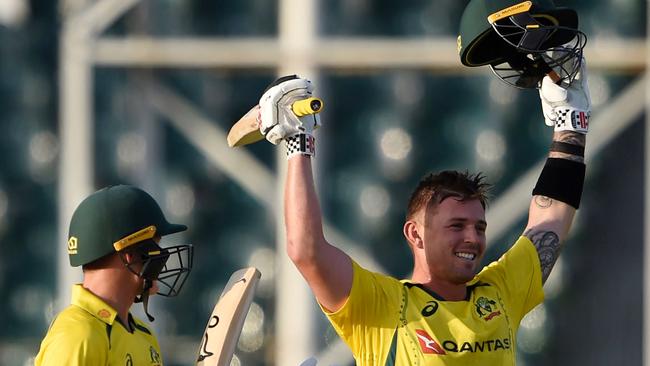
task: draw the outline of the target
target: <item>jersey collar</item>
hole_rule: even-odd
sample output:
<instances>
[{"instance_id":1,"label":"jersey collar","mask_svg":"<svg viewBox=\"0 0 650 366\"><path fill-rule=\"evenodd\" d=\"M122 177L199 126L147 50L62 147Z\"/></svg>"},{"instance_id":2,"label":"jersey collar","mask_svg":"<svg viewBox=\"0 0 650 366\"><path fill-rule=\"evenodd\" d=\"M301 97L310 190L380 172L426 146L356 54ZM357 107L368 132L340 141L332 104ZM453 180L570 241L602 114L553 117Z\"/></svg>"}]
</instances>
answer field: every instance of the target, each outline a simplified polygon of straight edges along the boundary
<instances>
[{"instance_id":1,"label":"jersey collar","mask_svg":"<svg viewBox=\"0 0 650 366\"><path fill-rule=\"evenodd\" d=\"M448 301L434 291L427 288L423 285L418 283L414 283L407 280L400 281L406 286L410 288L412 287L416 287L420 289L428 294L435 299L441 301ZM472 293L474 289L478 287L489 286L489 284L482 282L478 277L474 277L473 279L466 283L466 296L465 300L460 301L469 301Z\"/></svg>"},{"instance_id":2,"label":"jersey collar","mask_svg":"<svg viewBox=\"0 0 650 366\"><path fill-rule=\"evenodd\" d=\"M112 325L115 320L117 315L117 311L107 304L101 299L85 288L80 284L75 284L72 288L71 304L80 307L98 319L107 324Z\"/></svg>"}]
</instances>

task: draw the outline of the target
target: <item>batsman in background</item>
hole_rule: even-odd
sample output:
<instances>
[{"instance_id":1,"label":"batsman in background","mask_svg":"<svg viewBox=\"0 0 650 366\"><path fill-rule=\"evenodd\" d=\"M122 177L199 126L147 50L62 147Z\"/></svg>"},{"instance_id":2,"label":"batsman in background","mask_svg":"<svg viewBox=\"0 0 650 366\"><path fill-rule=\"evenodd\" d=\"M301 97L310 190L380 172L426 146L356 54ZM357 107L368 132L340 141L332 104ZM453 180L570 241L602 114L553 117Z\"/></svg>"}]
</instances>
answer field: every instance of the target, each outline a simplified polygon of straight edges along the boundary
<instances>
[{"instance_id":1,"label":"batsman in background","mask_svg":"<svg viewBox=\"0 0 650 366\"><path fill-rule=\"evenodd\" d=\"M180 245L162 248L159 243L162 236L187 230L185 225L169 224L155 200L141 189L125 184L102 189L87 197L76 209L71 220L67 249L72 267L83 266L83 283L73 285L71 305L56 316L41 344L40 350L35 360L35 366L163 365L158 342L152 330L142 321L133 316L129 311L134 302L142 302L149 320L154 321L147 309L149 295L157 293L166 296L174 296L178 294L191 269L193 249L191 245Z\"/></svg>"},{"instance_id":2,"label":"batsman in background","mask_svg":"<svg viewBox=\"0 0 650 366\"><path fill-rule=\"evenodd\" d=\"M311 97L313 87L310 81L298 78L280 79L267 90L260 99L260 130L273 145L286 140L288 167L284 195L287 253L309 285L322 309L338 334L350 347L358 365L515 365L517 331L523 316L544 300L543 286L556 261L580 203L585 173L584 150L591 104L587 83L586 66L580 52L576 72L560 86L548 76L539 79L542 109L546 124L554 127L553 139L546 163L533 190L527 225L522 234L500 259L482 268L480 264L486 249L486 209L488 185L481 174L447 171L426 175L417 185L407 205L403 233L414 257L412 278L403 280L366 270L341 250L328 242L323 234L321 212L314 185L312 165L316 150L313 130L320 125L317 114L297 118L289 107L293 101ZM525 82L532 85L530 72Z\"/></svg>"}]
</instances>

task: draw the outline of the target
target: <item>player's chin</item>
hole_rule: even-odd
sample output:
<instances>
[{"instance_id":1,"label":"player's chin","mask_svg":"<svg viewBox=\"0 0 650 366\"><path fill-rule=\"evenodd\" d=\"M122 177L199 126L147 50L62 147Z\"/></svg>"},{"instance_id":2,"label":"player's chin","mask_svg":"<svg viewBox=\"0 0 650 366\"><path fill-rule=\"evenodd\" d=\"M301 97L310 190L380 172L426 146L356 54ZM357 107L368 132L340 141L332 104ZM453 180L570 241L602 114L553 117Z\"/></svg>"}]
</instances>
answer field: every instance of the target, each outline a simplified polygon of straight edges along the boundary
<instances>
[{"instance_id":1,"label":"player's chin","mask_svg":"<svg viewBox=\"0 0 650 366\"><path fill-rule=\"evenodd\" d=\"M464 283L468 282L474 278L477 272L478 264L464 263L460 267L456 268L455 275L457 283Z\"/></svg>"}]
</instances>

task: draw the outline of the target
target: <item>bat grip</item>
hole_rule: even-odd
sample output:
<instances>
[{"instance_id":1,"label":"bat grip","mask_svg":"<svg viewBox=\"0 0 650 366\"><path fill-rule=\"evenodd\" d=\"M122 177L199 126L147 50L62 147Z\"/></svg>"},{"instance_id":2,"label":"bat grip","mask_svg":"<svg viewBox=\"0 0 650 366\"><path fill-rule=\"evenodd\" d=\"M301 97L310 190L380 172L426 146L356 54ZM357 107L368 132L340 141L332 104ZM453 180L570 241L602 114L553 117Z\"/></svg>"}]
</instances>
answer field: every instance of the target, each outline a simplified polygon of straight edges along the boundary
<instances>
[{"instance_id":1,"label":"bat grip","mask_svg":"<svg viewBox=\"0 0 650 366\"><path fill-rule=\"evenodd\" d=\"M301 117L310 114L315 114L320 112L323 107L323 103L321 99L312 97L306 99L297 101L292 104L292 110L296 116Z\"/></svg>"}]
</instances>

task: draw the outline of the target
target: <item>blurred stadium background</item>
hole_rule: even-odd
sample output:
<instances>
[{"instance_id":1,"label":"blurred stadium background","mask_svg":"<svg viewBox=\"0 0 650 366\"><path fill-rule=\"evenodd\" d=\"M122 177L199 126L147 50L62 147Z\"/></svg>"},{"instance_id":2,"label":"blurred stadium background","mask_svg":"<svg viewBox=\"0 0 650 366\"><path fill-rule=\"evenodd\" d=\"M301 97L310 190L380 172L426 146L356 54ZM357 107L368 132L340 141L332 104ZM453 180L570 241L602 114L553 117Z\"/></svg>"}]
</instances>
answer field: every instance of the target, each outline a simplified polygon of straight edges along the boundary
<instances>
[{"instance_id":1,"label":"blurred stadium background","mask_svg":"<svg viewBox=\"0 0 650 366\"><path fill-rule=\"evenodd\" d=\"M551 131L544 126L536 92L511 89L492 76L488 69L462 69L456 55L456 31L465 0L327 0L58 0L0 0L0 249L0 365L30 365L53 315L68 303L70 284L81 277L69 268L64 245L70 213L85 195L107 184L128 183L142 186L158 199L169 218L189 225L190 231L166 240L196 245L194 271L179 298L153 300L153 311L166 365L192 365L207 316L232 271L252 264L262 271L262 280L236 352L234 365L295 365L315 354L321 365L353 365L352 357L323 317L299 276L284 256L280 199L285 154L266 142L235 150L228 149L224 137L230 125L256 103L262 89L278 75L296 73L312 78L326 103L319 139L316 175L326 222L326 235L364 265L400 277L408 276L412 259L400 234L406 201L418 178L430 170L451 169L483 170L496 188L488 214L489 260L497 258L523 230L529 195L550 142ZM588 177L582 206L565 250L546 287L547 300L526 317L519 332L518 365L650 365L644 299L644 240L647 223L646 163L646 2L639 0L556 0L556 5L576 8L589 41L587 47L594 112L588 144Z\"/></svg>"}]
</instances>

